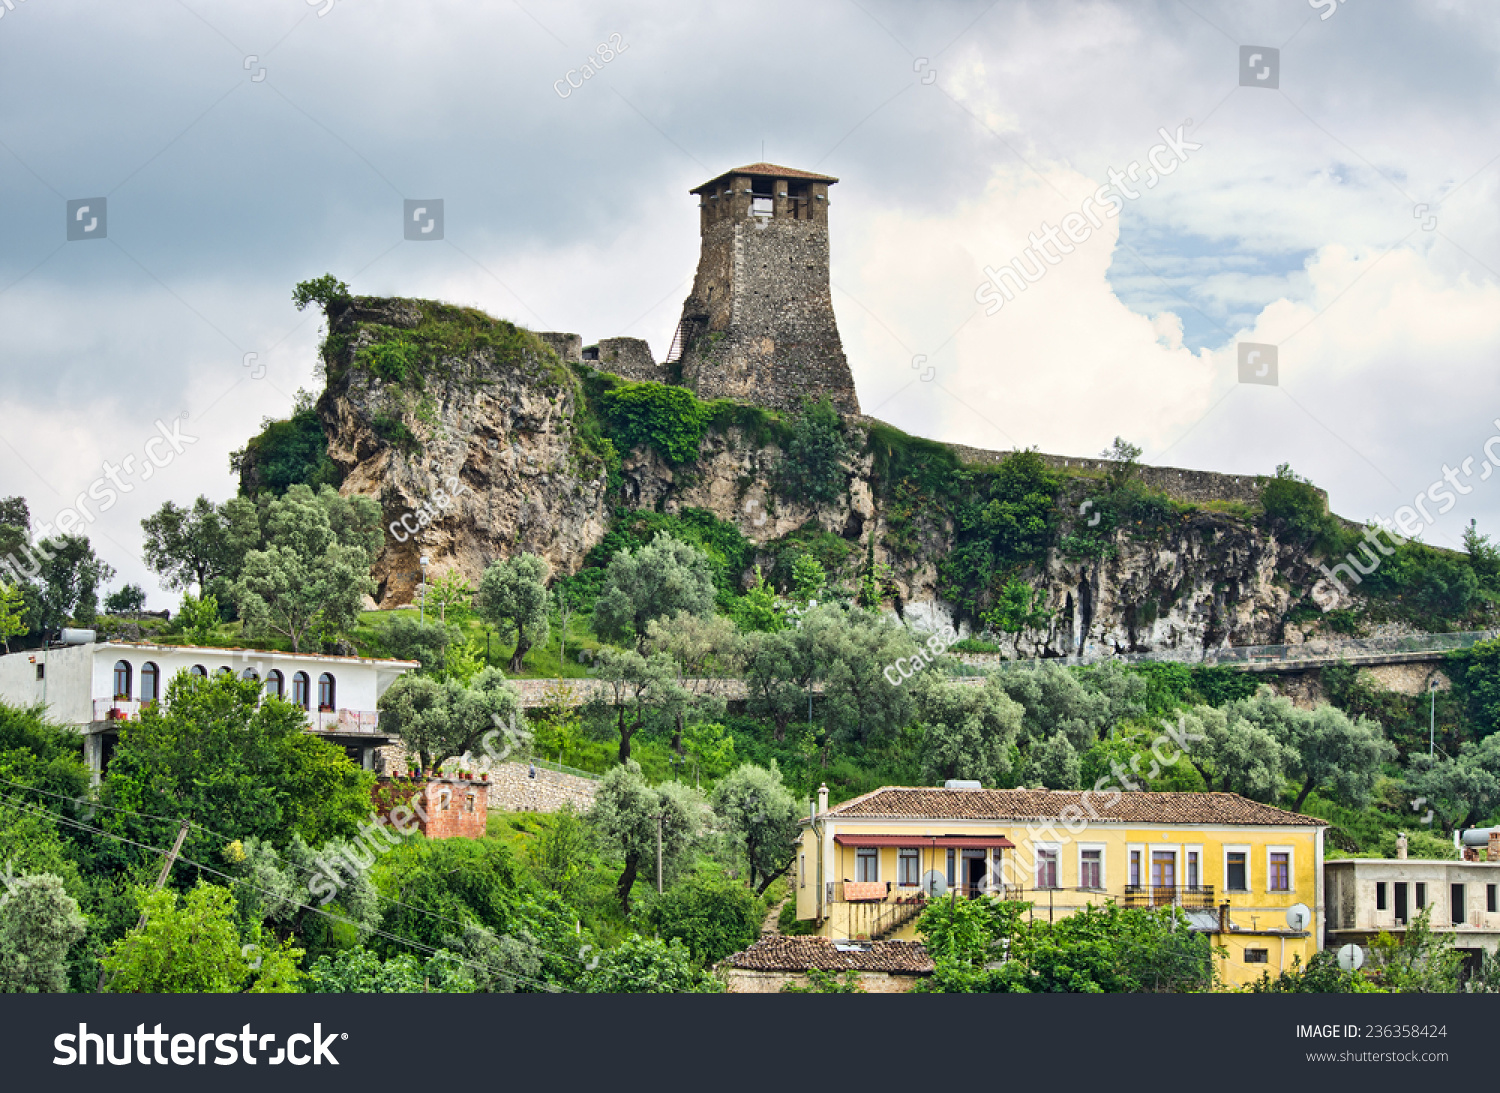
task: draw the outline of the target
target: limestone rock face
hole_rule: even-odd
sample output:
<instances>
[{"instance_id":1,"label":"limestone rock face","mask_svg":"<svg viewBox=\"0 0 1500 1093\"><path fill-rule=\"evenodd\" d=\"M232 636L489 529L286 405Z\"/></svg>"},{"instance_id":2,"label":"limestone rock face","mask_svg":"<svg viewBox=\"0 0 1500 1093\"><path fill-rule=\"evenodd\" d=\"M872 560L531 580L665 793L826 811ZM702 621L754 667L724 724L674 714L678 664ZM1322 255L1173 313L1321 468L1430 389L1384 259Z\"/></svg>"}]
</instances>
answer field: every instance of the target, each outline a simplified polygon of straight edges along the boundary
<instances>
[{"instance_id":1,"label":"limestone rock face","mask_svg":"<svg viewBox=\"0 0 1500 1093\"><path fill-rule=\"evenodd\" d=\"M649 447L621 453L617 493L582 434L583 391L579 379L538 336L484 318L509 332L504 345L431 334L432 310L446 305L360 298L332 316L327 389L318 404L333 460L343 473L342 492L376 497L383 509L388 535L374 569L380 608L412 603L421 575L419 557L429 556L429 580L453 568L475 584L490 562L525 550L547 558L555 572L573 573L607 532L616 505L673 513L689 507L707 510L761 546L813 524L892 568L897 592L894 605L908 624L928 631L947 625L969 632L937 593L939 563L954 547L955 529L942 513L921 512L905 525L905 555L891 555L892 514L882 511L870 454L850 458L848 492L839 502L820 506L779 496L773 485L782 452L736 425L708 430L695 461L672 467ZM1029 576L1052 616L1045 628L1004 637L1010 655L1055 656L1091 652L1138 652L1297 641L1301 634L1281 621L1320 575L1302 548L1278 540L1242 516L1197 509L1148 539L1117 532L1105 559L1072 559L1056 549ZM409 333L427 347L441 343L447 356L424 357L422 384L394 383L370 366L371 353ZM849 419L851 451L864 452L868 420Z\"/></svg>"}]
</instances>

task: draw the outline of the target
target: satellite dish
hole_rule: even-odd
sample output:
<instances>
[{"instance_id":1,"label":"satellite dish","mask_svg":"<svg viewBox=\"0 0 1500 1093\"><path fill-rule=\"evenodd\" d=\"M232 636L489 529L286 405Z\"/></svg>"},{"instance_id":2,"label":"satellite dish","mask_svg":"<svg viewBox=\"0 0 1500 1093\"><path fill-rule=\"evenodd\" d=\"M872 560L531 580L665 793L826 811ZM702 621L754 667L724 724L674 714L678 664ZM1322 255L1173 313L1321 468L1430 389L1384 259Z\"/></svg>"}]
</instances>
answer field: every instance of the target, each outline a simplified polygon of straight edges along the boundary
<instances>
[{"instance_id":1,"label":"satellite dish","mask_svg":"<svg viewBox=\"0 0 1500 1093\"><path fill-rule=\"evenodd\" d=\"M922 877L922 887L925 894L929 897L934 898L942 896L947 891L947 884L945 874L937 870L930 870Z\"/></svg>"},{"instance_id":2,"label":"satellite dish","mask_svg":"<svg viewBox=\"0 0 1500 1093\"><path fill-rule=\"evenodd\" d=\"M1297 903L1290 907L1286 913L1286 922L1291 929L1299 932L1305 930L1311 921L1312 915L1311 909L1305 904Z\"/></svg>"},{"instance_id":3,"label":"satellite dish","mask_svg":"<svg viewBox=\"0 0 1500 1093\"><path fill-rule=\"evenodd\" d=\"M1337 961L1339 968L1347 972L1358 970L1364 962L1365 958L1364 950L1357 944L1350 943L1343 946L1337 951Z\"/></svg>"}]
</instances>

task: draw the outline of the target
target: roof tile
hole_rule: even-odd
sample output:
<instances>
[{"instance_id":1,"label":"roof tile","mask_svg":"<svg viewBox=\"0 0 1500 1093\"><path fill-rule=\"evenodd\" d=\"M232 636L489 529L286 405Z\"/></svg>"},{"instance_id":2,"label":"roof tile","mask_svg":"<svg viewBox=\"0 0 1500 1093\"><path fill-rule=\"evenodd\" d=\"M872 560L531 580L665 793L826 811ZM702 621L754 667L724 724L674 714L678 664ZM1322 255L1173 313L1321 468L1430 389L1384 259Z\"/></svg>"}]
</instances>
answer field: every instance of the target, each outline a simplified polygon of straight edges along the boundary
<instances>
[{"instance_id":1,"label":"roof tile","mask_svg":"<svg viewBox=\"0 0 1500 1093\"><path fill-rule=\"evenodd\" d=\"M1058 819L1069 806L1082 810L1082 815L1106 821L1157 824L1182 823L1279 826L1328 826L1325 820L1292 812L1229 793L1125 791L991 790L954 790L932 787L885 787L841 803L826 815L844 818L1014 820Z\"/></svg>"},{"instance_id":2,"label":"roof tile","mask_svg":"<svg viewBox=\"0 0 1500 1093\"><path fill-rule=\"evenodd\" d=\"M842 949L827 937L788 937L779 935L759 941L747 949L726 957L722 963L726 967L763 971L803 972L813 969L830 972L868 971L926 975L934 971L934 963L920 942L898 941L864 942Z\"/></svg>"}]
</instances>

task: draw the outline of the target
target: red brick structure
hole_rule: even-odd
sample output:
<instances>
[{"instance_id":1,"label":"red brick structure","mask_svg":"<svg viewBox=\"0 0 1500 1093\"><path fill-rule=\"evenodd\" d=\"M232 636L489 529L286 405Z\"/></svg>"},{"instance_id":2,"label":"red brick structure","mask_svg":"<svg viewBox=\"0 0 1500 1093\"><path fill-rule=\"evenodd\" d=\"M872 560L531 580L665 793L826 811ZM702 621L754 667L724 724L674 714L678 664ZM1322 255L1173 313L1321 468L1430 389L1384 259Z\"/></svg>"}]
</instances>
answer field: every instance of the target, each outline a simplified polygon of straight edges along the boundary
<instances>
[{"instance_id":1,"label":"red brick structure","mask_svg":"<svg viewBox=\"0 0 1500 1093\"><path fill-rule=\"evenodd\" d=\"M418 830L430 838L477 838L485 835L490 784L488 780L451 778L411 779L380 776L372 793L372 803L379 819L402 832Z\"/></svg>"}]
</instances>

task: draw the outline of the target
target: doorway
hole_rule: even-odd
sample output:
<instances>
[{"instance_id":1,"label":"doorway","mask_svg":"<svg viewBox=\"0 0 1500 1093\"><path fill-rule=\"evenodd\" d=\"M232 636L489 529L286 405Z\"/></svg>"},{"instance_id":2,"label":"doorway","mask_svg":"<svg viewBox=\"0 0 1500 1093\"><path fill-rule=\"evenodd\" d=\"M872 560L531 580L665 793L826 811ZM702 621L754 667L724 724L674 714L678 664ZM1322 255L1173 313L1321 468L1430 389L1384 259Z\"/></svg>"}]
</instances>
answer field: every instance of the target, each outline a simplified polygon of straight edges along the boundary
<instances>
[{"instance_id":1,"label":"doorway","mask_svg":"<svg viewBox=\"0 0 1500 1093\"><path fill-rule=\"evenodd\" d=\"M1393 884L1394 894L1394 915L1397 925L1405 925L1408 918L1408 885L1404 882L1397 882Z\"/></svg>"},{"instance_id":2,"label":"doorway","mask_svg":"<svg viewBox=\"0 0 1500 1093\"><path fill-rule=\"evenodd\" d=\"M985 851L981 850L965 849L963 853L963 874L965 890L964 894L968 898L975 898L983 893L986 868Z\"/></svg>"}]
</instances>

